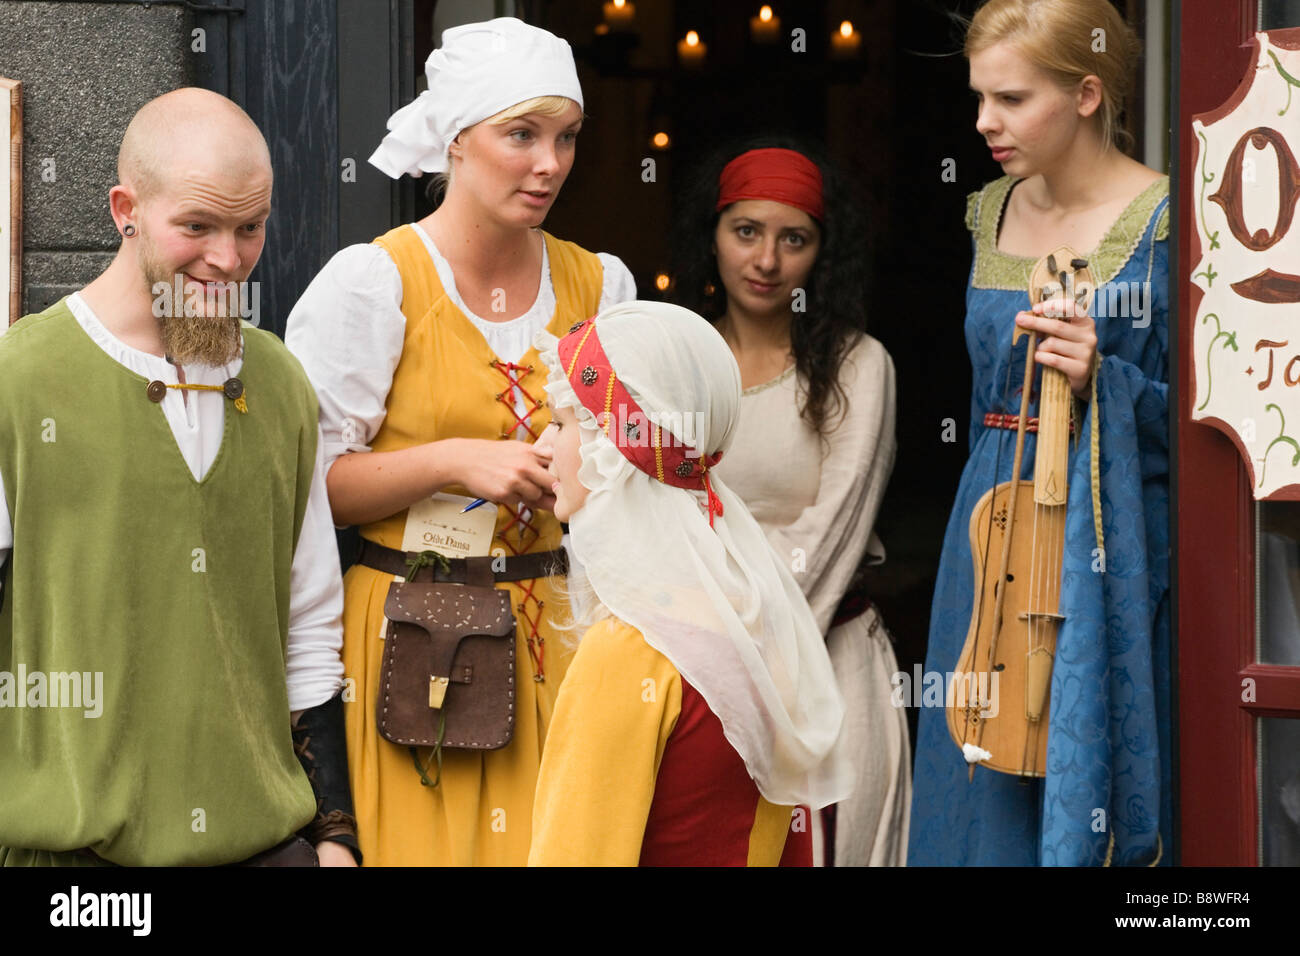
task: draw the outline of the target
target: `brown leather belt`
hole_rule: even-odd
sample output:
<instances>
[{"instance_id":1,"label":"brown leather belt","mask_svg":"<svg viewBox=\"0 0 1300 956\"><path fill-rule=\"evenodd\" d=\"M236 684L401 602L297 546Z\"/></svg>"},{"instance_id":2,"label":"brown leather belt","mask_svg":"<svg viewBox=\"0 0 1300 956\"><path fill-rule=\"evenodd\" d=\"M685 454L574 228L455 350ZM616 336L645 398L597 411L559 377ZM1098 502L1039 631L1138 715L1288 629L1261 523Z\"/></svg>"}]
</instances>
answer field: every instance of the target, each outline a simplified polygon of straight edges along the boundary
<instances>
[{"instance_id":1,"label":"brown leather belt","mask_svg":"<svg viewBox=\"0 0 1300 956\"><path fill-rule=\"evenodd\" d=\"M412 580L464 584L469 582L471 570L479 572L485 569L496 582L527 580L568 573L567 553L562 549L500 557L484 556L461 559L448 559L449 572L437 566L421 567ZM385 547L363 537L357 563L381 572L405 577L410 571L410 563L417 555Z\"/></svg>"},{"instance_id":2,"label":"brown leather belt","mask_svg":"<svg viewBox=\"0 0 1300 956\"><path fill-rule=\"evenodd\" d=\"M302 837L294 834L275 846L236 863L224 864L220 866L263 867L312 867L319 866L319 861L313 846ZM73 851L78 855L93 859L107 866L119 866L100 857L89 846Z\"/></svg>"}]
</instances>

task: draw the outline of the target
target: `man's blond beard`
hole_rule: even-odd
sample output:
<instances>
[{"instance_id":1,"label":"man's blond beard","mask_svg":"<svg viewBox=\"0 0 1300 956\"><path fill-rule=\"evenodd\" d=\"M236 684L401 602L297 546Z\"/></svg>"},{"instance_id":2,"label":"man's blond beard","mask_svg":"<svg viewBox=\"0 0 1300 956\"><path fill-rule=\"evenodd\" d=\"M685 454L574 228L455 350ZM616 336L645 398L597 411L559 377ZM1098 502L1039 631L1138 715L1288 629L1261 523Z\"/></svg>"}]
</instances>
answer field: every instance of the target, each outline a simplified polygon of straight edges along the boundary
<instances>
[{"instance_id":1,"label":"man's blond beard","mask_svg":"<svg viewBox=\"0 0 1300 956\"><path fill-rule=\"evenodd\" d=\"M217 366L228 364L238 356L242 342L238 297L223 297L221 314L185 316L187 294L180 297L171 296L171 312L158 318L164 352L171 362L181 365L198 364ZM152 299L154 284L163 283L174 293L177 273L168 273L152 255L152 247L142 234L138 255L146 286ZM182 289L188 284L182 275Z\"/></svg>"}]
</instances>

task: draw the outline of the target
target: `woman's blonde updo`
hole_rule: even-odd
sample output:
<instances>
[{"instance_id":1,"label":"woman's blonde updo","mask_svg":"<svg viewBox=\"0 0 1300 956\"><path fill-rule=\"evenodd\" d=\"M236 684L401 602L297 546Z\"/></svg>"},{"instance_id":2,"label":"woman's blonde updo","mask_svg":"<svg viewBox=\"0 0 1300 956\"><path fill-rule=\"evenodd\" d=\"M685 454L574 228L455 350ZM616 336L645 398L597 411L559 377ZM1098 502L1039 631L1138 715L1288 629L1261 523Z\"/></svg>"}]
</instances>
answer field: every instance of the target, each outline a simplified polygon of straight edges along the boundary
<instances>
[{"instance_id":1,"label":"woman's blonde updo","mask_svg":"<svg viewBox=\"0 0 1300 956\"><path fill-rule=\"evenodd\" d=\"M1010 42L1037 66L1051 75L1064 88L1072 88L1088 75L1098 76L1102 85L1101 118L1103 141L1113 145L1129 135L1117 123L1125 102L1132 91L1136 63L1142 48L1135 34L1109 0L988 0L975 14L966 33L964 52L968 58L1001 42Z\"/></svg>"}]
</instances>

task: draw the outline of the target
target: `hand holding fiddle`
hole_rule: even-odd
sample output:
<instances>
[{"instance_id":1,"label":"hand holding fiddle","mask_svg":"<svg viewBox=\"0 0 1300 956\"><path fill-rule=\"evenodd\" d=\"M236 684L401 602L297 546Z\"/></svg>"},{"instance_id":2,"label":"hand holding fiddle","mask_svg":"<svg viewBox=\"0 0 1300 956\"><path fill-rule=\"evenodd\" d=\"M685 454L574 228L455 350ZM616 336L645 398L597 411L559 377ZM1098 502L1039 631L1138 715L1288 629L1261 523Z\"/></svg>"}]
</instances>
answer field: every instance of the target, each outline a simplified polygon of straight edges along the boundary
<instances>
[{"instance_id":1,"label":"hand holding fiddle","mask_svg":"<svg viewBox=\"0 0 1300 956\"><path fill-rule=\"evenodd\" d=\"M1059 370L1066 375L1074 395L1081 399L1087 399L1097 345L1095 323L1085 308L1067 299L1057 298L1034 304L1032 312L1021 312L1016 315L1016 324L1022 328L1036 331L1040 336L1034 360L1039 364Z\"/></svg>"}]
</instances>

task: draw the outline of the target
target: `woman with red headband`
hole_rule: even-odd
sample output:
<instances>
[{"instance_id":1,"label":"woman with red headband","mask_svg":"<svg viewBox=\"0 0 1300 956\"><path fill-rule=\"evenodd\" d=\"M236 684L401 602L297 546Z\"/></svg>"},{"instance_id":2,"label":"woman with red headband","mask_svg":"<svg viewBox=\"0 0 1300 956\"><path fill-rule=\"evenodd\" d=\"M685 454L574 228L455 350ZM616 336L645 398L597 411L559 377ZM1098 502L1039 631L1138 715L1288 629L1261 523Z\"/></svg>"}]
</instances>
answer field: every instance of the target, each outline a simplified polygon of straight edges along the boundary
<instances>
[{"instance_id":1,"label":"woman with red headband","mask_svg":"<svg viewBox=\"0 0 1300 956\"><path fill-rule=\"evenodd\" d=\"M576 622L584 631L558 700L538 780L529 863L539 865L775 865L782 860L795 806L821 807L846 797L854 782L841 731L844 713L820 631L794 577L739 498L715 475L719 464L736 446L741 402L740 371L721 337L699 315L669 304L630 301L583 322L543 352L554 419L538 443L550 455L556 517L569 521L571 564L568 586Z\"/></svg>"},{"instance_id":2,"label":"woman with red headband","mask_svg":"<svg viewBox=\"0 0 1300 956\"><path fill-rule=\"evenodd\" d=\"M865 231L839 177L797 144L770 141L727 154L707 168L688 199L677 242L682 258L678 284L679 301L710 319L731 348L742 372L742 407L734 451L717 471L752 511L806 595L827 645L846 708L845 735L855 766L854 794L814 820L814 856L826 865L897 865L903 863L910 792L909 745L905 715L890 704L890 677L898 670L888 633L862 587L859 567L884 560L884 550L871 531L894 462L895 369L881 343L864 332L865 270L860 240Z\"/></svg>"}]
</instances>

